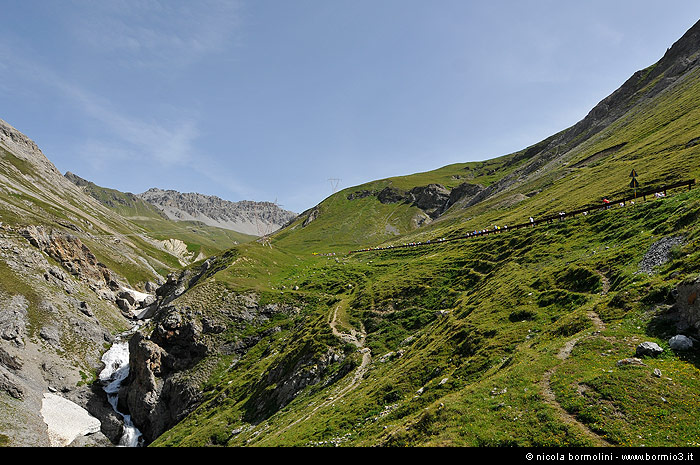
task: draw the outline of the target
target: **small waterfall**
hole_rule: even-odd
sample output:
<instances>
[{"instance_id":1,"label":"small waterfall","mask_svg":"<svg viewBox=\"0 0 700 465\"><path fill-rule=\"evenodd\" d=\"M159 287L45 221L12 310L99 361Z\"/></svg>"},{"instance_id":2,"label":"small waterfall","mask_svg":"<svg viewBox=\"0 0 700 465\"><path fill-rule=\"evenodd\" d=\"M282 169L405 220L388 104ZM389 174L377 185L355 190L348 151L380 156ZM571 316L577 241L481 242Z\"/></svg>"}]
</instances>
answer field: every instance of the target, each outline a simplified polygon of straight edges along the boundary
<instances>
[{"instance_id":1,"label":"small waterfall","mask_svg":"<svg viewBox=\"0 0 700 465\"><path fill-rule=\"evenodd\" d=\"M119 340L101 357L105 367L99 375L99 379L103 383L105 392L107 393L108 399L113 408L124 419L124 432L120 441L119 446L130 447L137 447L142 445L142 436L139 430L133 425L130 415L123 414L118 409L118 392L122 382L125 380L129 373L129 352L128 341Z\"/></svg>"}]
</instances>

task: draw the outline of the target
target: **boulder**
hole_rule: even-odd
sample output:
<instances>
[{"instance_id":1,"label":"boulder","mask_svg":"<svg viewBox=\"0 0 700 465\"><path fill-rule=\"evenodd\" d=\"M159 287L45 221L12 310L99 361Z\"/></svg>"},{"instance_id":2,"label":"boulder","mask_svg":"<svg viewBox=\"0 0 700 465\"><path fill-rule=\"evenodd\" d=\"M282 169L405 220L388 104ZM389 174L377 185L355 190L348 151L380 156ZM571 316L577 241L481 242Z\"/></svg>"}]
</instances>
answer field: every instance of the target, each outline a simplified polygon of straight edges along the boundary
<instances>
[{"instance_id":1,"label":"boulder","mask_svg":"<svg viewBox=\"0 0 700 465\"><path fill-rule=\"evenodd\" d=\"M657 344L653 342L646 341L638 345L636 349L636 353L637 357L648 356L652 356L652 357L660 355L664 350Z\"/></svg>"},{"instance_id":2,"label":"boulder","mask_svg":"<svg viewBox=\"0 0 700 465\"><path fill-rule=\"evenodd\" d=\"M677 286L676 299L673 309L677 312L679 321L678 330L688 333L696 334L700 334L700 299L697 298L700 293L700 276L693 279L688 279Z\"/></svg>"},{"instance_id":3,"label":"boulder","mask_svg":"<svg viewBox=\"0 0 700 465\"><path fill-rule=\"evenodd\" d=\"M84 301L80 301L78 305L79 311L85 315L89 317L94 317L94 315L90 309L88 304Z\"/></svg>"},{"instance_id":4,"label":"boulder","mask_svg":"<svg viewBox=\"0 0 700 465\"><path fill-rule=\"evenodd\" d=\"M128 300L120 298L117 298L115 302L119 309L121 310L128 315L132 312L132 307Z\"/></svg>"},{"instance_id":5,"label":"boulder","mask_svg":"<svg viewBox=\"0 0 700 465\"><path fill-rule=\"evenodd\" d=\"M647 366L638 358L628 358L617 361L617 366Z\"/></svg>"},{"instance_id":6,"label":"boulder","mask_svg":"<svg viewBox=\"0 0 700 465\"><path fill-rule=\"evenodd\" d=\"M144 300L139 301L138 304L138 308L145 308L149 307L155 303L156 303L156 297L153 295L147 295L147 296L142 299Z\"/></svg>"},{"instance_id":7,"label":"boulder","mask_svg":"<svg viewBox=\"0 0 700 465\"><path fill-rule=\"evenodd\" d=\"M126 290L124 290L117 293L117 299L121 299L124 300L131 306L135 305L136 301L134 295L130 292Z\"/></svg>"},{"instance_id":8,"label":"boulder","mask_svg":"<svg viewBox=\"0 0 700 465\"><path fill-rule=\"evenodd\" d=\"M683 335L676 335L669 340L669 345L672 350L677 351L685 351L691 349L693 346L693 340Z\"/></svg>"}]
</instances>

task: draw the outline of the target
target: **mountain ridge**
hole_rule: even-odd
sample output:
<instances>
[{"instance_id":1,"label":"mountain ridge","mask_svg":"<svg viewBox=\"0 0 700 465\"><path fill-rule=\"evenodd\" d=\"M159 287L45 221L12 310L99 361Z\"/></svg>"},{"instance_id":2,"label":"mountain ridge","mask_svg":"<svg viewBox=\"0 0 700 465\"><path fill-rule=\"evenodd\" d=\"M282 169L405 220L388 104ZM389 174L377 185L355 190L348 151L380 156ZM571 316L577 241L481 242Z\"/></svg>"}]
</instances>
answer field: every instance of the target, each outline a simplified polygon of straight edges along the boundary
<instances>
[{"instance_id":1,"label":"mountain ridge","mask_svg":"<svg viewBox=\"0 0 700 465\"><path fill-rule=\"evenodd\" d=\"M214 196L197 193L182 193L171 189L165 190L157 188L151 188L143 193L135 195L160 209L167 217L179 221L185 220L200 221L208 225L221 227L252 235L265 236L275 231L297 216L297 214L280 208L274 202L260 202L245 200L234 202Z\"/></svg>"},{"instance_id":2,"label":"mountain ridge","mask_svg":"<svg viewBox=\"0 0 700 465\"><path fill-rule=\"evenodd\" d=\"M146 205L154 206L156 210L146 212L150 214L154 212L165 218L175 221L200 222L207 225L231 230L244 234L262 236L272 233L296 217L296 213L282 209L274 203L250 201L246 200L234 202L214 196L197 193L182 193L172 189L151 188L141 194L124 193L111 189L101 187L69 171L63 176L85 190L103 204L113 208L118 205L131 208L133 210L150 210ZM138 204L140 200L147 204Z\"/></svg>"}]
</instances>

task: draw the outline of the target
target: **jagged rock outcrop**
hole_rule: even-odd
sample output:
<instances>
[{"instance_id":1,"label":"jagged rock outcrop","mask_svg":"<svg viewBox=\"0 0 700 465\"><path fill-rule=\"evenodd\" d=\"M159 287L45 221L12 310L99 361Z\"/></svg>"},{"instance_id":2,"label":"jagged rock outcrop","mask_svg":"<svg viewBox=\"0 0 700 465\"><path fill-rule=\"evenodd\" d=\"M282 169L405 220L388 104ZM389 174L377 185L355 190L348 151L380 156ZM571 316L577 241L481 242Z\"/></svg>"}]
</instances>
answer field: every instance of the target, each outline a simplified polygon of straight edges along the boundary
<instances>
[{"instance_id":1,"label":"jagged rock outcrop","mask_svg":"<svg viewBox=\"0 0 700 465\"><path fill-rule=\"evenodd\" d=\"M93 290L102 292L102 296L114 298L112 293L121 288L118 277L108 268L97 260L95 256L85 244L76 236L53 230L48 231L42 226L29 225L19 231L31 244L58 262L72 275L88 283ZM53 275L61 280L61 275L54 270Z\"/></svg>"},{"instance_id":2,"label":"jagged rock outcrop","mask_svg":"<svg viewBox=\"0 0 700 465\"><path fill-rule=\"evenodd\" d=\"M428 184L430 185L416 187L410 190L408 194L411 204L421 209L433 219L437 218L443 211L450 197L450 191L443 186L438 184Z\"/></svg>"},{"instance_id":3,"label":"jagged rock outcrop","mask_svg":"<svg viewBox=\"0 0 700 465\"><path fill-rule=\"evenodd\" d=\"M308 211L308 214L302 223L302 227L305 227L316 219L317 219L319 215L319 211L318 208L313 208Z\"/></svg>"},{"instance_id":4,"label":"jagged rock outcrop","mask_svg":"<svg viewBox=\"0 0 700 465\"><path fill-rule=\"evenodd\" d=\"M395 203L407 200L405 194L401 191L395 188L388 186L376 194L377 198L381 203L386 204L391 203Z\"/></svg>"},{"instance_id":5,"label":"jagged rock outcrop","mask_svg":"<svg viewBox=\"0 0 700 465\"><path fill-rule=\"evenodd\" d=\"M305 388L322 382L327 373L328 369L332 364L341 363L346 358L343 354L332 349L322 354L317 354L305 347L303 352L293 365L289 366L286 362L280 363L267 372L262 381L258 385L258 389L246 406L245 420L254 423L258 423L291 402ZM345 365L343 370L335 374L339 379L353 369L354 365ZM268 388L274 385L274 389Z\"/></svg>"},{"instance_id":6,"label":"jagged rock outcrop","mask_svg":"<svg viewBox=\"0 0 700 465\"><path fill-rule=\"evenodd\" d=\"M130 359L130 371L128 383L120 392L120 404L124 410L129 411L134 422L148 441L154 439L183 418L196 406L201 396L200 384L189 378L179 378L177 370L187 368L206 354L206 348L198 342L201 333L188 323L178 327L183 320L179 319L161 324L160 328L168 333L168 343L172 345L172 353L154 341L147 338L139 332L129 341ZM201 353L195 355L194 347L199 347Z\"/></svg>"},{"instance_id":7,"label":"jagged rock outcrop","mask_svg":"<svg viewBox=\"0 0 700 465\"><path fill-rule=\"evenodd\" d=\"M194 269L190 268L169 275L167 280L156 292L158 300L153 306L151 323L130 338L130 373L120 392L120 405L131 414L132 419L144 436L146 442L150 442L178 422L200 404L202 397L202 385L208 377L212 365L202 366L197 363L206 357L222 354L242 356L264 337L265 333L249 335L231 340L218 336L229 327L252 328L266 323L278 313L292 314L298 312L299 308L275 303L260 304L255 294L233 294L215 303L217 310L213 312L195 310L180 300L187 297L186 293L198 284L206 285L204 278L219 267L215 256Z\"/></svg>"},{"instance_id":8,"label":"jagged rock outcrop","mask_svg":"<svg viewBox=\"0 0 700 465\"><path fill-rule=\"evenodd\" d=\"M677 316L677 325L679 330L700 337L700 277L686 280L677 286L675 303L670 311Z\"/></svg>"},{"instance_id":9,"label":"jagged rock outcrop","mask_svg":"<svg viewBox=\"0 0 700 465\"><path fill-rule=\"evenodd\" d=\"M444 208L446 210L457 203L463 199L468 198L472 198L484 189L483 185L477 184L473 184L465 182L456 187L450 191L449 198Z\"/></svg>"},{"instance_id":10,"label":"jagged rock outcrop","mask_svg":"<svg viewBox=\"0 0 700 465\"><path fill-rule=\"evenodd\" d=\"M253 235L263 235L270 234L297 217L296 213L281 209L275 203L269 202L240 201L236 202L228 201L215 196L210 196L197 193L182 193L172 190L164 190L153 188L136 196L155 206L171 219L178 221L189 220L200 221L206 224Z\"/></svg>"},{"instance_id":11,"label":"jagged rock outcrop","mask_svg":"<svg viewBox=\"0 0 700 465\"><path fill-rule=\"evenodd\" d=\"M471 198L483 191L484 187L478 184L463 183L451 190L439 184L432 183L424 186L417 186L406 192L391 186L386 187L379 191L363 190L353 192L347 195L348 200L362 199L374 195L380 203L386 204L403 202L419 208L431 219L435 219L456 203L466 198Z\"/></svg>"},{"instance_id":12,"label":"jagged rock outcrop","mask_svg":"<svg viewBox=\"0 0 700 465\"><path fill-rule=\"evenodd\" d=\"M195 407L202 394L196 377L180 378L180 374L212 351L211 341L206 337L207 332L194 313L187 307L182 308L172 305L173 301L198 280L212 266L209 260L195 270L187 269L179 273L171 273L165 283L156 290L157 301L151 304L146 316L153 319L150 329L138 330L129 342L130 368L129 375L119 394L119 401L124 411L128 411L147 441L151 441L179 421Z\"/></svg>"}]
</instances>

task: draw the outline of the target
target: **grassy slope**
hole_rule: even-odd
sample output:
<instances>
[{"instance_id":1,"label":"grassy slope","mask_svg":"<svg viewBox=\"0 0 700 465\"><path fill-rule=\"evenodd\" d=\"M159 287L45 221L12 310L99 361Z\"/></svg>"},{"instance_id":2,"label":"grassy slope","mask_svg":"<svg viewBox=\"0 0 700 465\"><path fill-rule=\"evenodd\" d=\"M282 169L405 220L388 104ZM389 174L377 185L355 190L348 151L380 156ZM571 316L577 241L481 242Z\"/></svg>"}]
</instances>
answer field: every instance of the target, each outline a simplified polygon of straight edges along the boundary
<instances>
[{"instance_id":1,"label":"grassy slope","mask_svg":"<svg viewBox=\"0 0 700 465\"><path fill-rule=\"evenodd\" d=\"M216 254L237 244L252 241L256 237L234 231L207 225L200 222L188 221L172 221L154 206L131 194L99 186L90 182L83 187L84 191L104 205L131 222L151 237L158 240L177 239L181 240L187 244L188 250L196 256L201 253L206 256Z\"/></svg>"},{"instance_id":2,"label":"grassy slope","mask_svg":"<svg viewBox=\"0 0 700 465\"><path fill-rule=\"evenodd\" d=\"M586 445L588 438L561 420L544 400L541 384L546 371L559 365L550 384L562 405L614 445L693 445L700 432L694 419L700 406L695 395L700 378L695 357L672 354L666 342L672 334L662 323L662 313L655 306L665 304L675 283L696 273L700 260L696 242L700 234L694 222L700 213L699 189L670 198L603 212L538 229L515 231L474 240L359 255L336 262L327 258L294 258L293 273L280 260L274 283L256 288L276 299L270 289L281 282L301 283L300 291L285 292L286 298L307 304L305 317L277 323L283 330L259 343L243 360L232 366L231 358L220 357L221 368L206 386L206 402L190 417L157 440L156 444L307 445L339 438L352 445ZM256 381L272 366L316 337L318 344L341 345L328 337L325 319L337 303L344 303L346 325L365 328L375 362L359 386L334 405L314 412L309 419L279 433L294 420L312 413L310 407L333 395L333 387L310 387L289 405L255 428L242 422ZM661 236L684 234L687 243L673 252L673 260L655 275L635 274L646 249ZM654 340L667 349L661 358L645 360L647 367L616 367L617 360L634 356L635 345L644 340ZM252 262L246 277L241 269L223 271L227 284L260 283L251 275L262 262ZM573 338L581 338L568 360L560 361L555 355ZM594 310L606 325L597 335L589 313ZM404 354L382 363L380 356L401 350ZM602 296L603 281L600 271L612 285ZM653 368L662 370L663 378L653 377ZM585 395L578 394L580 386L586 386ZM439 309L450 313L438 318ZM641 439L637 435L642 429L647 436ZM245 432L230 434L239 427Z\"/></svg>"},{"instance_id":3,"label":"grassy slope","mask_svg":"<svg viewBox=\"0 0 700 465\"><path fill-rule=\"evenodd\" d=\"M345 189L326 199L317 206L318 218L302 228L305 217L301 217L290 227L275 235L275 245L302 253L314 253L345 252L355 248L379 244L410 232L416 229L415 219L424 215L420 209L405 202L382 204L373 196L350 200L347 195L364 190L378 192L387 187L391 187L403 191L409 191L411 188L436 183L451 189L465 182L487 186L496 180L510 173L518 166L522 164L522 160L517 160L517 153L492 160L449 165L437 170L400 177L388 178Z\"/></svg>"},{"instance_id":4,"label":"grassy slope","mask_svg":"<svg viewBox=\"0 0 700 465\"><path fill-rule=\"evenodd\" d=\"M305 310L299 316L275 322L281 330L266 336L238 362L231 356L218 356L219 368L204 386L205 401L194 413L156 440L155 445L516 445L572 446L598 444L664 446L697 446L700 428L695 419L700 410L696 395L700 382L696 353L676 354L668 349L667 339L675 333L664 317L676 284L697 275L700 264L698 217L700 213L700 190L674 192L674 196L572 218L565 222L474 239L415 248L345 255L351 248L452 236L496 224L521 223L530 215L541 216L597 203L603 198L628 194L629 172L636 169L641 185L699 177L700 146L687 143L700 135L700 78L695 70L678 87L634 108L634 112L570 151L541 177L532 177L503 194L466 210L457 210L422 228L412 230L411 219L418 211L405 204L382 205L373 197L348 201L347 193L391 185L405 190L435 181L451 187L465 181L490 185L523 163L522 152L480 164L451 165L432 172L380 181L340 192L318 205L319 217L303 228L300 221L274 237L271 248L252 242L227 253L228 266L185 294L191 303L212 295L212 288L233 292L256 291L266 299L294 302ZM322 382L303 390L293 402L258 423L248 422L248 405L267 388L259 383L270 370L305 351L321 353L331 346L347 355L343 366L333 367ZM374 360L360 382L334 403L325 403L340 386L347 385L362 355L329 334L328 320L338 307L341 327L363 329ZM649 247L662 237L683 236L684 244L673 249L668 263L651 275L637 273L639 264ZM637 343L651 339L666 349L660 358L643 360L646 366L618 366L616 361L633 356ZM585 164L578 163L624 141L624 146ZM217 312L216 298L207 302L208 311ZM547 398L550 389L564 414ZM330 382L335 374L349 372L341 381ZM464 179L467 166L477 175ZM402 232L397 238L386 224ZM519 193L518 202L503 202ZM336 256L313 255L334 251Z\"/></svg>"}]
</instances>

